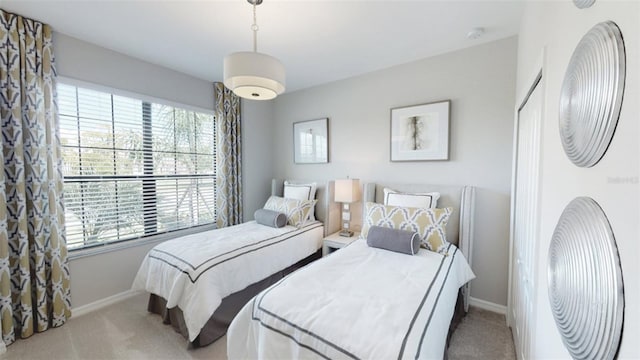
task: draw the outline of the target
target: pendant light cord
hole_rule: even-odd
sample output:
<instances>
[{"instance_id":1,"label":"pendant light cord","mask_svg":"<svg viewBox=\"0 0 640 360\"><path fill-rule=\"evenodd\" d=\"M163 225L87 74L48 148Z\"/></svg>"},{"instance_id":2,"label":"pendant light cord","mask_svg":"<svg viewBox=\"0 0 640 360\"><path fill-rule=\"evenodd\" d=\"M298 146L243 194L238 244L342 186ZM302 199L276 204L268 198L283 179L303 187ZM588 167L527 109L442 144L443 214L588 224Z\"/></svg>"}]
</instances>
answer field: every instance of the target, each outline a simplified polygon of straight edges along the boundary
<instances>
[{"instance_id":1,"label":"pendant light cord","mask_svg":"<svg viewBox=\"0 0 640 360\"><path fill-rule=\"evenodd\" d=\"M259 28L257 24L256 7L256 1L253 1L253 23L251 28L253 32L253 51L257 53L257 33Z\"/></svg>"}]
</instances>

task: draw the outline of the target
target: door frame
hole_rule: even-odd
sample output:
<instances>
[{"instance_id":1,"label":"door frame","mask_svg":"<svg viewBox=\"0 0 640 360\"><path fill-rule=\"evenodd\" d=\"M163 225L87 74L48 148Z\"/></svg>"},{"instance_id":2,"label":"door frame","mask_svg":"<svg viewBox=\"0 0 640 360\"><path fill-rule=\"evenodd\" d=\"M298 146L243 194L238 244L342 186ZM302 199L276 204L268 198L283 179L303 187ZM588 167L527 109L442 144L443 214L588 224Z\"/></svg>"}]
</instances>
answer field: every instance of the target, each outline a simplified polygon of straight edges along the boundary
<instances>
[{"instance_id":1,"label":"door frame","mask_svg":"<svg viewBox=\"0 0 640 360\"><path fill-rule=\"evenodd\" d=\"M512 293L514 249L516 192L517 180L517 168L520 122L520 112L527 103L532 93L536 90L541 91L541 113L539 145L541 152L545 118L546 104L545 98L547 82L544 80L547 78L546 69L546 50L544 46L540 54L532 65L532 70L527 78L526 84L516 95L518 100L514 110L514 123L512 161L511 193L510 210L509 258L508 283L508 293L506 322L509 327L514 327L512 315ZM541 185L540 181L542 171L543 153L540 152L538 162L538 172L536 176L536 185L538 192L536 201L538 205L536 209L535 216L534 233L539 235L540 225L540 213ZM533 256L532 282L536 281L537 259L538 247L536 242L533 250L534 258ZM536 295L536 283L532 283L532 301L534 301L533 307L535 310ZM530 316L530 323L531 329L535 328L535 316Z\"/></svg>"}]
</instances>

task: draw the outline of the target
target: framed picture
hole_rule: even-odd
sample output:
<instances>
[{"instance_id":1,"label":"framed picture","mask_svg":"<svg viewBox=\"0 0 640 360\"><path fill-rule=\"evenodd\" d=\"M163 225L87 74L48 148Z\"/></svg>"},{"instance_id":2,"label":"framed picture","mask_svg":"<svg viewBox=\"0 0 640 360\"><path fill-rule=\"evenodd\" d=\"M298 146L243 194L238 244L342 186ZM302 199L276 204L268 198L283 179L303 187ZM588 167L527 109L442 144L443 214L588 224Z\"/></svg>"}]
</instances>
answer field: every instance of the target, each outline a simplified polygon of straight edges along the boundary
<instances>
[{"instance_id":1,"label":"framed picture","mask_svg":"<svg viewBox=\"0 0 640 360\"><path fill-rule=\"evenodd\" d=\"M329 159L328 154L328 118L297 122L293 124L294 148L294 164L303 164L328 163Z\"/></svg>"},{"instance_id":2,"label":"framed picture","mask_svg":"<svg viewBox=\"0 0 640 360\"><path fill-rule=\"evenodd\" d=\"M445 101L391 109L391 161L414 161L437 160L448 160L450 99Z\"/></svg>"}]
</instances>

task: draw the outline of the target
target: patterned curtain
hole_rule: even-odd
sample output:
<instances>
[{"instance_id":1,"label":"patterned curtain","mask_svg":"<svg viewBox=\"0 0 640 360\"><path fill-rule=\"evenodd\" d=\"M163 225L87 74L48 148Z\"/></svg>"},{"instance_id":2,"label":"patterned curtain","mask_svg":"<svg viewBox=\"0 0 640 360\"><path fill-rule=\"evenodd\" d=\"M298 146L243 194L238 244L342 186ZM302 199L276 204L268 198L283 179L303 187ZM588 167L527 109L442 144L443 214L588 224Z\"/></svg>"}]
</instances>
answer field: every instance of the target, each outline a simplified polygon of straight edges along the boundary
<instances>
[{"instance_id":1,"label":"patterned curtain","mask_svg":"<svg viewBox=\"0 0 640 360\"><path fill-rule=\"evenodd\" d=\"M217 136L216 182L217 214L217 224L218 228L242 223L242 177L241 168L242 160L241 151L242 147L241 132L240 98L234 94L221 83L217 82L214 84L215 108L215 116Z\"/></svg>"},{"instance_id":2,"label":"patterned curtain","mask_svg":"<svg viewBox=\"0 0 640 360\"><path fill-rule=\"evenodd\" d=\"M0 320L2 340L6 344L11 344L18 338L25 338L52 327L62 326L70 315L70 294L62 193L62 163L56 101L55 72L51 30L47 25L0 10L0 122L1 126L0 181Z\"/></svg>"}]
</instances>

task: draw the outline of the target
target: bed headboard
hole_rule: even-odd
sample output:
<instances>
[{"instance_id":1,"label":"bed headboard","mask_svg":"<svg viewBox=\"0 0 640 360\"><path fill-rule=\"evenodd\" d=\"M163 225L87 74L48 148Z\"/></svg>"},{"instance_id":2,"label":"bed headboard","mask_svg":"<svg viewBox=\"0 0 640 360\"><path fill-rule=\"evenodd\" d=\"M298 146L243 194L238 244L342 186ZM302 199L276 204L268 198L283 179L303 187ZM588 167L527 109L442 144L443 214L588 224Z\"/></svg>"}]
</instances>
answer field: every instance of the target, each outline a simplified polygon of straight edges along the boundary
<instances>
[{"instance_id":1,"label":"bed headboard","mask_svg":"<svg viewBox=\"0 0 640 360\"><path fill-rule=\"evenodd\" d=\"M373 183L367 183L364 185L363 198L363 202L369 202L384 203L384 194L383 189L386 187L402 192L437 192L441 194L437 204L437 208L452 207L453 211L446 228L446 232L447 240L457 246L462 251L470 266L472 262L474 219L475 195L475 187L467 186L433 185L423 184ZM469 283L462 288L464 300L465 310L468 309L468 301L470 290Z\"/></svg>"},{"instance_id":2,"label":"bed headboard","mask_svg":"<svg viewBox=\"0 0 640 360\"><path fill-rule=\"evenodd\" d=\"M334 198L335 185L333 180L325 183L309 180L287 180L293 184L317 182L316 198L318 201L315 207L315 215L317 220L323 222L324 226L324 235L327 236L339 230L340 222L340 205L331 200ZM271 191L271 195L278 196L283 196L284 186L284 180L278 179L272 179Z\"/></svg>"}]
</instances>

